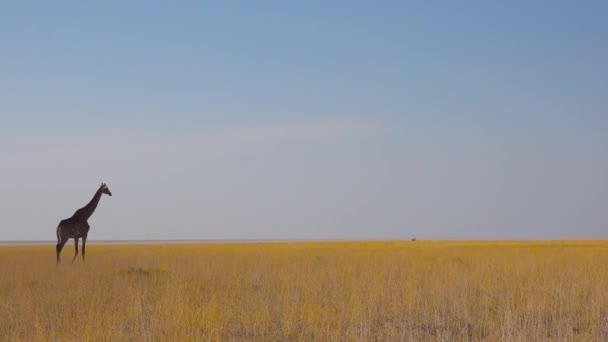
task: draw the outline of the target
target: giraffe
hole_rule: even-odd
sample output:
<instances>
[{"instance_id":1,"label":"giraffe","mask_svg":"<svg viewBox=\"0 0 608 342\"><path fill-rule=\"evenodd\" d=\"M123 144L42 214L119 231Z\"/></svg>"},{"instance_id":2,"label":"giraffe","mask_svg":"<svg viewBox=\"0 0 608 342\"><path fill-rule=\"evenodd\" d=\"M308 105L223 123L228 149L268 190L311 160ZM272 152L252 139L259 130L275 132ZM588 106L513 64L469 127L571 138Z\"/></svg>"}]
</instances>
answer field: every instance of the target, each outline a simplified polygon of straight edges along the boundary
<instances>
[{"instance_id":1,"label":"giraffe","mask_svg":"<svg viewBox=\"0 0 608 342\"><path fill-rule=\"evenodd\" d=\"M59 265L61 251L68 240L68 239L73 238L75 243L75 253L71 263L74 262L78 254L78 248L79 238L82 238L82 255L83 263L85 260L85 247L87 237L90 227L87 221L96 209L102 194L113 196L106 184L102 183L100 187L96 192L91 201L85 206L77 210L70 218L62 220L59 224L56 232L57 236L56 255L56 261Z\"/></svg>"}]
</instances>

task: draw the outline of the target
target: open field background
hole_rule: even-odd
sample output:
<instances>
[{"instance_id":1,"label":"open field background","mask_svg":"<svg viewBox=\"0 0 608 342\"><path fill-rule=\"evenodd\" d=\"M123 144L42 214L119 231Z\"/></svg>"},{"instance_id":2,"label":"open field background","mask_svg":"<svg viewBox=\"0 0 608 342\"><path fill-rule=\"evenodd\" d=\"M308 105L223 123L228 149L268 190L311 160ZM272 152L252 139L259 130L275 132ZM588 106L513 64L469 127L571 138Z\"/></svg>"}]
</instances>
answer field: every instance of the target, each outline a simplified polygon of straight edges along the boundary
<instances>
[{"instance_id":1,"label":"open field background","mask_svg":"<svg viewBox=\"0 0 608 342\"><path fill-rule=\"evenodd\" d=\"M0 339L4 341L71 340L309 340L330 341L363 340L608 340L608 241L505 242L380 242L228 243L201 244L88 246L86 266L80 258L72 266L73 245L70 241L62 253L62 265L55 267L54 246L0 246Z\"/></svg>"}]
</instances>

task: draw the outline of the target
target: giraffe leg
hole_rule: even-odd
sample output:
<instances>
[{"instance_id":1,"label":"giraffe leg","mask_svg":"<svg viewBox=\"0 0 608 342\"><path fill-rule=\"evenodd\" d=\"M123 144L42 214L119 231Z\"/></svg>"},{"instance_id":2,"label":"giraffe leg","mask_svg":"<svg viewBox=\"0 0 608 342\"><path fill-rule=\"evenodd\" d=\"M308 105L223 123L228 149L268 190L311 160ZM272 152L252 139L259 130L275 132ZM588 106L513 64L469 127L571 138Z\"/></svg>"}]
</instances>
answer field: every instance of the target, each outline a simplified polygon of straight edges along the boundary
<instances>
[{"instance_id":1,"label":"giraffe leg","mask_svg":"<svg viewBox=\"0 0 608 342\"><path fill-rule=\"evenodd\" d=\"M75 244L75 253L72 260L72 264L74 262L78 254L78 246L79 238L75 237L77 238L74 238Z\"/></svg>"},{"instance_id":2,"label":"giraffe leg","mask_svg":"<svg viewBox=\"0 0 608 342\"><path fill-rule=\"evenodd\" d=\"M56 260L57 266L60 262L60 253L67 241L67 239L62 238L60 242L56 245Z\"/></svg>"},{"instance_id":3,"label":"giraffe leg","mask_svg":"<svg viewBox=\"0 0 608 342\"><path fill-rule=\"evenodd\" d=\"M82 257L84 263L85 261L85 247L86 243L87 235L84 235L82 238Z\"/></svg>"}]
</instances>

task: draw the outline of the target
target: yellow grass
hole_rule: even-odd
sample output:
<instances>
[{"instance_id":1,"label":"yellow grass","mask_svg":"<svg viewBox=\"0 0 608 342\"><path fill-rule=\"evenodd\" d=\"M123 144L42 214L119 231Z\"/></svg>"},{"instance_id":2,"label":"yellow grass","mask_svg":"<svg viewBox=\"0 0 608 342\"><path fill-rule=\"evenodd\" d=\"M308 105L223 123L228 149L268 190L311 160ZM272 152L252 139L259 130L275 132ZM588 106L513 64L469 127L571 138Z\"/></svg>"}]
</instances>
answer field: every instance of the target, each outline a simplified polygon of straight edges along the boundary
<instances>
[{"instance_id":1,"label":"yellow grass","mask_svg":"<svg viewBox=\"0 0 608 342\"><path fill-rule=\"evenodd\" d=\"M608 340L608 241L528 242L406 242L253 243L172 245L88 246L86 266L80 258L72 266L73 245L65 246L60 267L54 267L54 246L22 247L0 247L0 339L5 341L68 340L157 340L168 341L187 340L334 341L357 340L483 340L495 341L602 340Z\"/></svg>"}]
</instances>

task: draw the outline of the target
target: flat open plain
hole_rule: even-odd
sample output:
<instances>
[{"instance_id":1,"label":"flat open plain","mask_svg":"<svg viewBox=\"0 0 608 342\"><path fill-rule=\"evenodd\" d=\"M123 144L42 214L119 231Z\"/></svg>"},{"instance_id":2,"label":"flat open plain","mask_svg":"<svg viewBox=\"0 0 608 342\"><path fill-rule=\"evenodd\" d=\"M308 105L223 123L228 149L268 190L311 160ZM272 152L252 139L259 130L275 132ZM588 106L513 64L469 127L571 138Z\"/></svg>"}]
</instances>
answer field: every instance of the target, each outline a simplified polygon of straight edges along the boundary
<instances>
[{"instance_id":1,"label":"flat open plain","mask_svg":"<svg viewBox=\"0 0 608 342\"><path fill-rule=\"evenodd\" d=\"M234 242L150 244L88 244L86 266L79 257L72 265L73 245L71 241L62 252L62 264L56 268L54 244L0 246L0 340L7 341L59 340L65 341L96 340L310 340L329 341L364 340L608 340L608 241L421 241L261 242L238 243Z\"/></svg>"}]
</instances>

